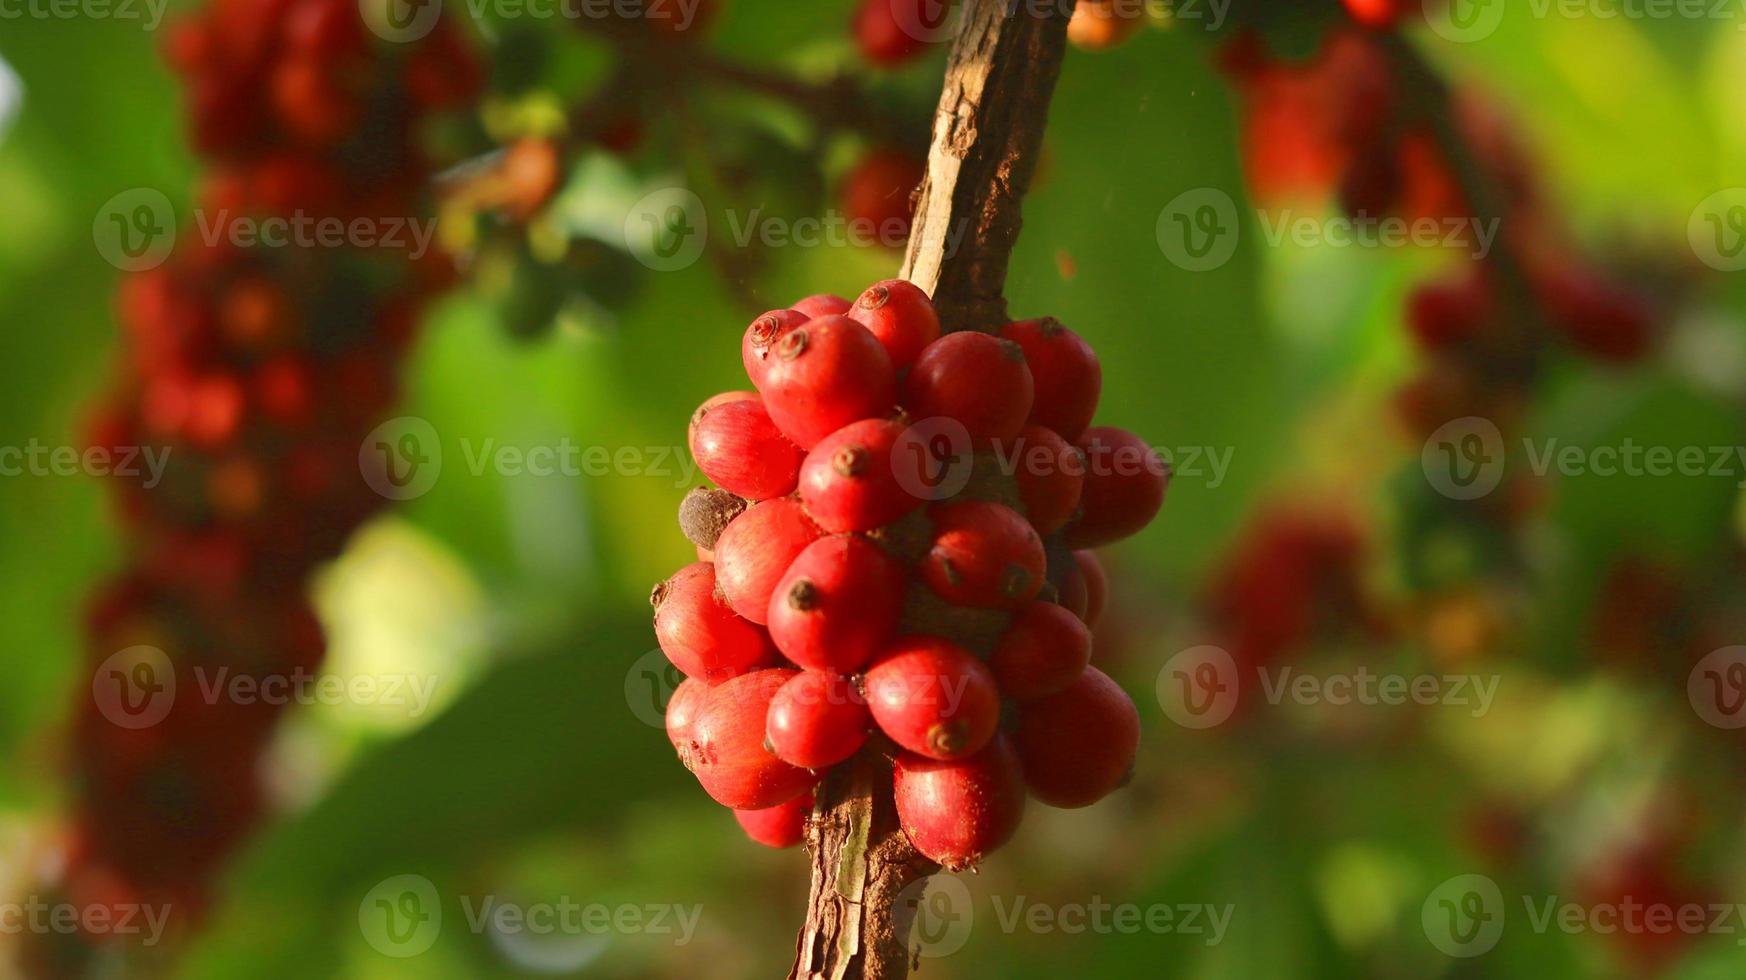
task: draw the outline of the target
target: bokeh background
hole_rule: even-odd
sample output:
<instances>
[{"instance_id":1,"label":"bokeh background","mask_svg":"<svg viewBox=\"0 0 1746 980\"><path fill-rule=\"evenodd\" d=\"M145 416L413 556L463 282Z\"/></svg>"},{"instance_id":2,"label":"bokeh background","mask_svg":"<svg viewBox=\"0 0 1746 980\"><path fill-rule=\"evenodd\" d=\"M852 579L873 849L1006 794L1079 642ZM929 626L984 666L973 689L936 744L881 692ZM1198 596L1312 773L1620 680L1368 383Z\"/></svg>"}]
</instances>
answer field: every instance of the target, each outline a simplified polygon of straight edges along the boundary
<instances>
[{"instance_id":1,"label":"bokeh background","mask_svg":"<svg viewBox=\"0 0 1746 980\"><path fill-rule=\"evenodd\" d=\"M1740 736L1701 712L1686 683L1700 657L1737 642L1743 462L1704 475L1533 474L1531 515L1507 526L1424 517L1454 509L1422 463L1425 435L1400 422L1400 391L1424 366L1403 312L1412 289L1460 261L1445 250L1269 242L1243 163L1245 104L1219 60L1228 39L1178 17L1107 51L1069 51L1008 287L1015 316L1055 315L1096 345L1106 373L1100 420L1131 429L1174 457L1180 470L1157 524L1106 553L1112 588L1096 657L1139 704L1145 732L1135 783L1099 806L1070 813L1033 805L1017 839L933 908L939 931L923 977L1737 976L1746 968ZM820 197L767 146L713 145L761 178L709 188L672 153L578 155L556 206L608 246L554 315L465 282L434 304L407 362L397 414L429 422L446 462L430 491L373 516L309 584L336 676L432 678L428 710L345 699L293 709L260 768L277 810L229 864L204 929L178 944L174 975L193 977L771 976L787 966L804 906L805 856L752 845L676 761L658 723L666 677L649 628L648 588L691 558L672 518L688 486L678 467L577 476L470 472L466 455L486 444L683 450L688 413L709 394L743 385L736 344L751 315L816 291L851 295L896 271L898 253L878 246L763 247L751 267L702 261L668 272L611 254L613 217L655 187L693 186L717 222L760 205L789 216L832 206L830 187L860 150L852 135L828 150ZM1691 246L1701 203L1746 182L1746 10L1660 17L1546 13L1510 6L1493 34L1457 44L1415 21L1401 33L1456 89L1484 94L1514 126L1567 233L1562 247L1662 285L1651 349L1617 363L1556 351L1535 384L1518 434L1578 446L1746 446L1746 342L1741 282ZM93 217L120 191L154 187L185 214L198 171L159 31L114 18L21 16L0 30L0 445L81 445L83 417L114 380L118 272L93 245ZM79 610L123 552L104 479L25 474L0 478L0 889L21 897L40 889L73 791L66 776L69 720L91 684ZM1229 623L1284 604L1301 614L1272 662L1317 677L1438 678L1432 704L1270 703L1245 675L1242 704L1223 724L1195 729L1167 695L1186 649L1233 646ZM809 75L865 72L849 34L850 4L727 0L703 43L720 56ZM464 901L699 908L693 937L623 929L553 936L468 929ZM1728 914L1691 936L1534 927L1523 900L1595 907L1629 896L1670 905L1724 903ZM359 905L382 881L410 873L434 883L446 924L418 957L387 957L359 927ZM1206 272L1182 268L1160 239L1179 196L1208 188L1237 202L1242 234L1229 260ZM1503 895L1503 937L1479 957L1450 956L1434 942L1438 888L1461 875L1485 875ZM1066 915L1102 904L1228 912L1225 930L1040 927L1008 918L1020 904ZM607 58L579 38L539 76L559 105L582 98ZM694 105L794 146L793 123L755 99L706 91ZM891 106L931 106L944 51L872 81ZM470 35L503 50L525 29L457 12ZM1455 702L1451 674L1495 686L1489 706ZM1310 200L1266 205L1325 220L1338 205ZM1321 26L1274 33L1312 51ZM687 122L655 117L652 142Z\"/></svg>"}]
</instances>

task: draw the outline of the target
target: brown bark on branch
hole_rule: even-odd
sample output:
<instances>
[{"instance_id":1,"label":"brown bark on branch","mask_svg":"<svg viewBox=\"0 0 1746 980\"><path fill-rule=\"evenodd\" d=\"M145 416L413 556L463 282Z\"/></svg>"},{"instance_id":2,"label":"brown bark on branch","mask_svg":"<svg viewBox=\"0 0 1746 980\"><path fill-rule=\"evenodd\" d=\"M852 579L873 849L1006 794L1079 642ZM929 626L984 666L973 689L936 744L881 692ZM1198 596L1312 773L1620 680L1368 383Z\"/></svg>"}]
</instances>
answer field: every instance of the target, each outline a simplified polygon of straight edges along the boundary
<instances>
[{"instance_id":1,"label":"brown bark on branch","mask_svg":"<svg viewBox=\"0 0 1746 980\"><path fill-rule=\"evenodd\" d=\"M961 9L964 20L951 53L935 120L925 179L918 190L912 230L900 276L917 284L932 296L946 329L994 329L1005 321L1004 286L1009 259L1021 227L1020 205L1034 172L1051 99L1065 49L1066 5L1012 0L968 0Z\"/></svg>"},{"instance_id":2,"label":"brown bark on branch","mask_svg":"<svg viewBox=\"0 0 1746 980\"><path fill-rule=\"evenodd\" d=\"M1003 291L1009 259L1021 226L1020 205L1035 169L1050 100L1064 53L1067 16L1061 5L989 0L965 0L934 124L926 176L918 190L911 235L900 275L931 293L945 330L998 328L1006 319ZM812 876L806 921L800 932L790 980L902 980L910 971L909 935L921 889L910 887L939 869L912 849L898 825L892 795L890 745L877 738L850 765L837 767L820 785L807 834Z\"/></svg>"}]
</instances>

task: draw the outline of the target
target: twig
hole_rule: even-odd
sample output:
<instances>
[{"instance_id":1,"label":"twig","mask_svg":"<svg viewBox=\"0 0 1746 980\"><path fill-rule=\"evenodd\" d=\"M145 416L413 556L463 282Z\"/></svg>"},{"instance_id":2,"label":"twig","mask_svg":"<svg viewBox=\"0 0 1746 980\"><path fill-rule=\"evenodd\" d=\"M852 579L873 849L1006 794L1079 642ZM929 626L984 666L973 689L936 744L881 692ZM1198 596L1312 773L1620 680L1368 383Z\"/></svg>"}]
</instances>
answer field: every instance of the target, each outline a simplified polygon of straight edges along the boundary
<instances>
[{"instance_id":1,"label":"twig","mask_svg":"<svg viewBox=\"0 0 1746 980\"><path fill-rule=\"evenodd\" d=\"M946 329L994 329L1006 316L1001 292L1020 225L1020 205L1035 166L1050 100L1064 53L1067 16L1051 4L1047 12L1009 11L1003 0L968 0L947 68L924 179L901 274L931 293ZM910 970L907 942L920 890L909 888L938 869L912 849L897 823L886 745L868 746L849 767L839 767L820 786L807 837L813 871L806 922L800 932L790 980L901 980ZM947 252L948 229L969 225L956 253Z\"/></svg>"}]
</instances>

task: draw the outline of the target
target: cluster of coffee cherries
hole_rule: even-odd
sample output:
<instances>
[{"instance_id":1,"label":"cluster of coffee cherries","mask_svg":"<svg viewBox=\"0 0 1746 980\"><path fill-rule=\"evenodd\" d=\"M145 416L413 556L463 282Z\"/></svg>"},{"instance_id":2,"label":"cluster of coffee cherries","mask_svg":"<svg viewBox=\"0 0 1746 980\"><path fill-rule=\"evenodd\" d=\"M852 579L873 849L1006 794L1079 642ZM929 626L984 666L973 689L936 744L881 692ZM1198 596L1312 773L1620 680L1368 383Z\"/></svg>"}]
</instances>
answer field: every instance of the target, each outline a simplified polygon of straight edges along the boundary
<instances>
[{"instance_id":1,"label":"cluster of coffee cherries","mask_svg":"<svg viewBox=\"0 0 1746 980\"><path fill-rule=\"evenodd\" d=\"M1364 577L1369 548L1364 529L1349 509L1329 503L1289 502L1265 504L1253 517L1212 576L1200 604L1203 619L1238 667L1239 676L1251 675L1255 668L1277 665L1319 641L1364 637L1376 640L1386 633L1386 615Z\"/></svg>"},{"instance_id":2,"label":"cluster of coffee cherries","mask_svg":"<svg viewBox=\"0 0 1746 980\"><path fill-rule=\"evenodd\" d=\"M1092 663L1092 625L1103 605L1104 577L1092 549L1131 535L1152 521L1164 499L1168 470L1149 446L1127 431L1091 425L1101 388L1101 366L1087 342L1051 318L1007 323L995 332L945 333L928 295L908 281L873 284L853 302L820 295L758 317L744 333L741 360L756 390L718 394L698 408L690 425L690 450L716 488L696 488L681 509L681 523L700 557L654 589L655 629L665 655L686 675L667 706L666 730L680 757L716 801L732 809L754 840L783 847L801 839L814 787L827 771L856 757L893 759L895 808L902 827L919 853L954 870L974 865L1015 832L1027 794L1058 808L1089 806L1126 782L1138 744L1139 716L1128 696Z\"/></svg>"},{"instance_id":3,"label":"cluster of coffee cherries","mask_svg":"<svg viewBox=\"0 0 1746 980\"><path fill-rule=\"evenodd\" d=\"M394 402L400 363L424 302L453 275L437 253L415 257L411 243L251 245L183 230L163 264L126 278L117 303L123 341L119 375L89 424L86 443L134 464L112 479L127 565L100 589L85 623L92 684L81 685L73 723L75 800L59 887L78 905L168 903L177 925L200 911L212 876L264 807L255 770L279 709L265 698L238 704L202 695L191 671L223 671L255 682L315 669L323 653L322 634L303 587L312 567L337 553L353 529L387 502L360 469L360 447ZM437 111L460 107L474 95L478 66L447 21L415 44L389 44L368 33L352 0L219 0L171 32L169 59L187 86L194 142L209 170L195 204L208 224L282 217L405 220L429 213L428 184L435 167L422 152L420 133ZM147 704L168 685L163 662L112 660L138 647L158 651L179 684L163 717L116 715ZM45 974L69 976L76 943L56 950L44 943ZM146 466L147 452L162 460L160 473Z\"/></svg>"}]
</instances>

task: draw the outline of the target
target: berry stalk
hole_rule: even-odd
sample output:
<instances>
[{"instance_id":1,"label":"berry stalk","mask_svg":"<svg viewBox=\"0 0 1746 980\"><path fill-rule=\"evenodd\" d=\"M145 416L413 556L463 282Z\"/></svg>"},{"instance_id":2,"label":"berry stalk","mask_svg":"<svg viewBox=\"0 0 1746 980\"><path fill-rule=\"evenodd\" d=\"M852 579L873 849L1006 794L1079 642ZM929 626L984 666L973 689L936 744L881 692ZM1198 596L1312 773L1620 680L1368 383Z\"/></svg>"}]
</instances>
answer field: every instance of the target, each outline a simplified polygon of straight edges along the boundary
<instances>
[{"instance_id":1,"label":"berry stalk","mask_svg":"<svg viewBox=\"0 0 1746 980\"><path fill-rule=\"evenodd\" d=\"M1067 17L1053 7L1046 11L1011 10L999 0L972 0L961 7L963 20L952 46L901 275L932 296L943 330L995 330L1007 322L1003 291L1008 263L1021 226L1021 203L1035 169L1048 111L1065 50ZM891 749L877 738L850 765L833 770L818 787L814 815L806 830L812 866L807 918L800 932L791 978L903 978L909 974L908 938L920 889L907 889L939 868L917 852L900 828L892 795ZM958 251L947 252L954 228L970 225Z\"/></svg>"}]
</instances>

